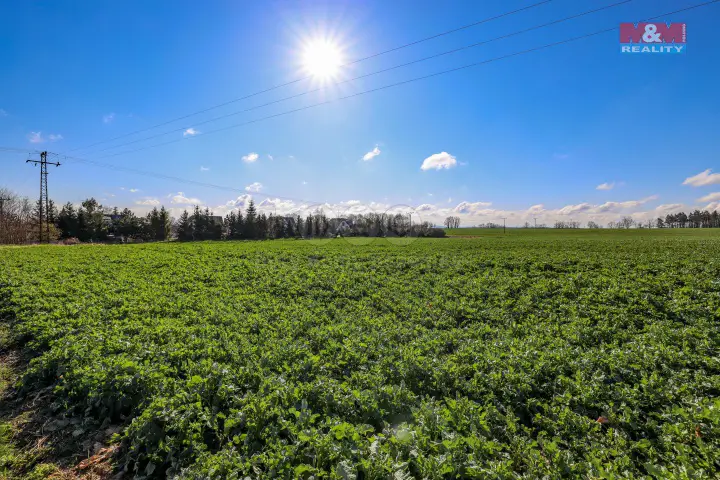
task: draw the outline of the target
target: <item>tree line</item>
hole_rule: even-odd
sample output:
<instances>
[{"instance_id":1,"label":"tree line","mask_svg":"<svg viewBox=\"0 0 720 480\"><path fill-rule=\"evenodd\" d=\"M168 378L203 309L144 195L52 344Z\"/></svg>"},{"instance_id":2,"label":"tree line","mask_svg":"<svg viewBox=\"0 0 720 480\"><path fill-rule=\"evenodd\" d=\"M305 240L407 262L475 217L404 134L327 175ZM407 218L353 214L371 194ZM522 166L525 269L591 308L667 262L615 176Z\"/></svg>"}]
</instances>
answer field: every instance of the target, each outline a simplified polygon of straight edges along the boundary
<instances>
[{"instance_id":1,"label":"tree line","mask_svg":"<svg viewBox=\"0 0 720 480\"><path fill-rule=\"evenodd\" d=\"M51 239L69 242L99 242L160 241L175 239L181 241L208 240L252 240L290 238L312 238L338 236L407 236L440 237L445 235L441 228L436 228L429 222L413 223L407 214L355 214L344 217L328 217L321 209L302 215L298 214L280 215L259 213L252 199L244 212L232 211L223 217L214 215L210 209L196 206L190 211L184 210L178 219L173 219L165 207L154 207L146 216L139 216L131 210L105 207L93 198L88 198L77 207L67 202L59 211L52 200L46 216L51 232ZM39 202L32 203L28 197L21 197L6 189L0 189L0 244L22 244L37 241L39 230ZM697 209L688 214L681 212L641 223L628 216L608 223L608 228L720 228L720 212ZM557 221L553 228L580 228L580 221ZM459 228L460 217L447 217L444 223L447 228ZM499 224L488 223L477 226L487 228L501 228ZM586 228L602 228L597 222L589 221ZM546 228L543 223L537 228Z\"/></svg>"},{"instance_id":2,"label":"tree line","mask_svg":"<svg viewBox=\"0 0 720 480\"><path fill-rule=\"evenodd\" d=\"M289 238L326 238L340 236L365 236L378 237L391 236L404 237L408 236L441 237L445 235L443 229L435 228L428 221L419 224L411 222L411 216L406 214L354 214L343 217L330 217L321 209L301 215L297 213L285 215L259 213L251 199L244 213L240 211L232 211L224 217L215 216L208 208L202 209L196 206L191 213L185 209L175 224L175 235L178 241L207 240L259 240Z\"/></svg>"},{"instance_id":3,"label":"tree line","mask_svg":"<svg viewBox=\"0 0 720 480\"><path fill-rule=\"evenodd\" d=\"M707 210L701 211L697 209L689 214L682 212L675 214L669 214L662 218L657 218L655 223L657 228L720 228L720 213L716 210L711 212Z\"/></svg>"},{"instance_id":4,"label":"tree line","mask_svg":"<svg viewBox=\"0 0 720 480\"><path fill-rule=\"evenodd\" d=\"M615 221L608 222L607 229L651 228L720 228L720 211L696 210L688 214L682 212L675 214L669 214L662 218L650 219L643 221L636 220L629 216L624 216ZM554 229L577 229L582 228L581 222L570 220L568 221L555 221L553 225ZM502 225L491 222L480 224L475 228L488 228L493 229L502 228ZM447 217L444 223L447 228L457 228L453 222L458 217ZM586 229L599 229L604 227L593 220L587 222ZM522 228L533 228L531 223L526 221ZM537 224L534 228L547 228L546 224Z\"/></svg>"},{"instance_id":5,"label":"tree line","mask_svg":"<svg viewBox=\"0 0 720 480\"><path fill-rule=\"evenodd\" d=\"M674 214L668 214L664 217L658 217L654 220L650 219L643 221L638 221L629 216L625 216L618 220L608 223L608 228L619 228L623 229L636 228L720 228L720 212L717 210L713 211L705 210L701 211L697 209L689 213L681 212Z\"/></svg>"},{"instance_id":6,"label":"tree line","mask_svg":"<svg viewBox=\"0 0 720 480\"><path fill-rule=\"evenodd\" d=\"M26 197L21 197L6 189L0 188L0 232L0 244L23 244L38 241L40 227L44 229L49 226L51 240L86 242L94 242L140 240L144 241L167 240L171 237L172 220L168 211L163 207L155 208L145 216L139 216L127 208L122 210L104 207L94 198L85 199L77 209L72 203L67 203L59 210L53 201L49 200L49 207L45 215L46 221L40 226L40 206L39 201L33 203Z\"/></svg>"},{"instance_id":7,"label":"tree line","mask_svg":"<svg viewBox=\"0 0 720 480\"><path fill-rule=\"evenodd\" d=\"M79 207L67 202L59 211L52 200L46 217L50 227L52 240L68 243L81 242L124 242L177 240L182 241L213 240L257 240L287 238L311 238L341 236L428 236L441 237L445 235L443 229L435 228L428 222L414 225L409 214L359 214L338 218L328 217L321 208L307 214L275 215L258 212L254 202L250 201L245 211L230 212L225 217L217 216L208 208L195 207L190 211L184 210L178 219L172 219L166 207L155 207L145 216L136 215L131 209L106 208L93 198L88 198ZM0 243L11 244L23 244L37 241L39 229L39 204L33 205L27 197L20 197L5 189L0 189L0 198L4 199L0 213Z\"/></svg>"}]
</instances>

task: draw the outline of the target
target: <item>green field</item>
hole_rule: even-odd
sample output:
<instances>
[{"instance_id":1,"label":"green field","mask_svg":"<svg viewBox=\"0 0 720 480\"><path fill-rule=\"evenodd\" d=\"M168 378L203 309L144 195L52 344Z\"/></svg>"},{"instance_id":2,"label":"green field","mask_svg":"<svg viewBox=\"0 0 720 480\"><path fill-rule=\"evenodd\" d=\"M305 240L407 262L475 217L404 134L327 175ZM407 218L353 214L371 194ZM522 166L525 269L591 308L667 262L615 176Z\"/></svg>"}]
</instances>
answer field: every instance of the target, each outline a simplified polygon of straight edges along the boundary
<instances>
[{"instance_id":1,"label":"green field","mask_svg":"<svg viewBox=\"0 0 720 480\"><path fill-rule=\"evenodd\" d=\"M713 229L680 228L672 229L640 229L636 228L626 229L592 229L580 228L576 229L532 228L506 228L505 232L500 228L488 228L464 227L462 228L443 229L448 236L455 237L494 236L502 235L526 238L551 237L556 239L572 237L589 238L596 236L611 237L617 239L638 237L642 238L658 236L663 237L713 237L720 236L720 231Z\"/></svg>"},{"instance_id":2,"label":"green field","mask_svg":"<svg viewBox=\"0 0 720 480\"><path fill-rule=\"evenodd\" d=\"M0 317L11 329L14 346L35 357L22 375L21 391L27 396L53 385L57 415L120 427L118 466L139 477L216 478L654 478L711 478L720 468L720 233L712 231L512 231L479 238L420 239L407 246L394 246L381 239L368 245L351 245L340 238L323 245L300 241L172 243L115 246L25 247L0 249Z\"/></svg>"}]
</instances>

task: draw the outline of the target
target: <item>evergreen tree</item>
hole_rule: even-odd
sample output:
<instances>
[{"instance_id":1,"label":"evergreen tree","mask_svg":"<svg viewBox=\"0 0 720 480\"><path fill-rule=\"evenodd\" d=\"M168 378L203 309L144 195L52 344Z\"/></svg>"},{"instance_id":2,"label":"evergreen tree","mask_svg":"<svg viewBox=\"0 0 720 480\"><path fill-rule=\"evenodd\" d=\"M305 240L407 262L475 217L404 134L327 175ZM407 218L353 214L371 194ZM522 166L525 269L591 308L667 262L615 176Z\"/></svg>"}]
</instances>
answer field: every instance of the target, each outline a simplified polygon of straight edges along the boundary
<instances>
[{"instance_id":1,"label":"evergreen tree","mask_svg":"<svg viewBox=\"0 0 720 480\"><path fill-rule=\"evenodd\" d=\"M79 221L79 238L83 241L101 241L106 239L107 230L104 219L103 208L94 198L89 198L82 202L82 221Z\"/></svg>"},{"instance_id":2,"label":"evergreen tree","mask_svg":"<svg viewBox=\"0 0 720 480\"><path fill-rule=\"evenodd\" d=\"M234 211L232 211L226 215L224 219L223 226L224 231L223 234L223 238L228 239L228 240L233 239L236 221L236 219Z\"/></svg>"},{"instance_id":3,"label":"evergreen tree","mask_svg":"<svg viewBox=\"0 0 720 480\"><path fill-rule=\"evenodd\" d=\"M279 221L279 225L281 229L280 233L279 238L288 238L294 236L294 217L286 217L278 216Z\"/></svg>"},{"instance_id":4,"label":"evergreen tree","mask_svg":"<svg viewBox=\"0 0 720 480\"><path fill-rule=\"evenodd\" d=\"M303 236L308 237L312 237L313 235L313 219L312 215L308 215L305 222L305 227Z\"/></svg>"},{"instance_id":5,"label":"evergreen tree","mask_svg":"<svg viewBox=\"0 0 720 480\"><path fill-rule=\"evenodd\" d=\"M257 225L257 238L262 240L268 238L268 220L266 215L263 213L258 216Z\"/></svg>"},{"instance_id":6,"label":"evergreen tree","mask_svg":"<svg viewBox=\"0 0 720 480\"><path fill-rule=\"evenodd\" d=\"M61 238L65 238L78 237L78 218L77 213L73 205L68 201L63 207L59 213L56 223L57 226L60 231Z\"/></svg>"},{"instance_id":7,"label":"evergreen tree","mask_svg":"<svg viewBox=\"0 0 720 480\"><path fill-rule=\"evenodd\" d=\"M251 199L249 203L248 207L246 211L244 224L245 238L250 239L257 239L257 213L256 208L252 199Z\"/></svg>"},{"instance_id":8,"label":"evergreen tree","mask_svg":"<svg viewBox=\"0 0 720 480\"><path fill-rule=\"evenodd\" d=\"M120 213L120 215L118 223L119 227L118 233L124 238L141 238L143 235L143 225L139 218L130 209L126 208Z\"/></svg>"},{"instance_id":9,"label":"evergreen tree","mask_svg":"<svg viewBox=\"0 0 720 480\"><path fill-rule=\"evenodd\" d=\"M81 206L78 210L77 217L77 233L76 237L82 242L86 242L91 240L91 234L90 230L88 226L88 215L85 209Z\"/></svg>"},{"instance_id":10,"label":"evergreen tree","mask_svg":"<svg viewBox=\"0 0 720 480\"><path fill-rule=\"evenodd\" d=\"M301 216L296 214L294 222L294 228L292 234L293 237L300 237L303 235L304 227L304 223Z\"/></svg>"},{"instance_id":11,"label":"evergreen tree","mask_svg":"<svg viewBox=\"0 0 720 480\"><path fill-rule=\"evenodd\" d=\"M169 239L171 228L171 218L169 212L162 206L159 212L159 223L157 228L156 233L155 239L159 241L165 241Z\"/></svg>"},{"instance_id":12,"label":"evergreen tree","mask_svg":"<svg viewBox=\"0 0 720 480\"><path fill-rule=\"evenodd\" d=\"M194 240L203 240L206 234L206 222L203 213L200 209L200 207L196 205L194 208L192 216L193 235L192 238Z\"/></svg>"},{"instance_id":13,"label":"evergreen tree","mask_svg":"<svg viewBox=\"0 0 720 480\"><path fill-rule=\"evenodd\" d=\"M217 222L214 217L213 212L206 207L203 213L205 220L207 226L206 231L205 239L212 240L220 240L222 237L222 222Z\"/></svg>"},{"instance_id":14,"label":"evergreen tree","mask_svg":"<svg viewBox=\"0 0 720 480\"><path fill-rule=\"evenodd\" d=\"M160 217L160 213L155 206L146 216L145 224L146 230L143 235L146 240L152 240L154 241L162 239L162 227Z\"/></svg>"},{"instance_id":15,"label":"evergreen tree","mask_svg":"<svg viewBox=\"0 0 720 480\"><path fill-rule=\"evenodd\" d=\"M193 225L193 220L190 216L186 209L184 210L177 222L177 239L181 241L189 241L193 240L194 236Z\"/></svg>"},{"instance_id":16,"label":"evergreen tree","mask_svg":"<svg viewBox=\"0 0 720 480\"><path fill-rule=\"evenodd\" d=\"M233 239L237 240L245 238L244 235L244 230L245 226L244 219L242 213L238 211L235 218L236 219L235 228Z\"/></svg>"}]
</instances>

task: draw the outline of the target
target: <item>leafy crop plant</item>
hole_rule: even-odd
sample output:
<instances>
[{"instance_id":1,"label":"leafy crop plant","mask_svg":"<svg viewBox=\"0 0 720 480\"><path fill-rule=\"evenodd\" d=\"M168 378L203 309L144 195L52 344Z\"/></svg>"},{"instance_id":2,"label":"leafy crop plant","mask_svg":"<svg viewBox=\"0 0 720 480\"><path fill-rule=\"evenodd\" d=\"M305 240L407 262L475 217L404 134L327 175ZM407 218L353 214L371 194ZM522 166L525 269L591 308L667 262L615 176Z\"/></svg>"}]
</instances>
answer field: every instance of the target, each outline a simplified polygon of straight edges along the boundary
<instances>
[{"instance_id":1,"label":"leafy crop plant","mask_svg":"<svg viewBox=\"0 0 720 480\"><path fill-rule=\"evenodd\" d=\"M26 393L52 384L65 412L123 426L119 467L135 478L346 478L713 478L720 468L720 235L698 232L523 234L463 239L422 239L401 248L380 241L361 247L337 239L320 246L301 241L245 242L10 248L0 249L0 317L11 327L15 344L35 356L21 380Z\"/></svg>"}]
</instances>

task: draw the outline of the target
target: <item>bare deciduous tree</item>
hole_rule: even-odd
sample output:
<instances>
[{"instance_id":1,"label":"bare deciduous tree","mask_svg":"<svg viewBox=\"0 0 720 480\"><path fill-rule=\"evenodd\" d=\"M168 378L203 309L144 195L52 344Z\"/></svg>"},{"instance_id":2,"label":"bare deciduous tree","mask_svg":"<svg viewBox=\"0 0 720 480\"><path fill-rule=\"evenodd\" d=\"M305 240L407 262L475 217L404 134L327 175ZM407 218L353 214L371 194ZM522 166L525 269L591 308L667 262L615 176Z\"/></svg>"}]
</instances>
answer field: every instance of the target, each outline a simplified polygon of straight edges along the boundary
<instances>
[{"instance_id":1,"label":"bare deciduous tree","mask_svg":"<svg viewBox=\"0 0 720 480\"><path fill-rule=\"evenodd\" d=\"M2 210L0 213L0 244L21 244L31 242L37 226L33 216L33 205L29 198L20 196L5 188L0 188L0 198L2 198Z\"/></svg>"},{"instance_id":2,"label":"bare deciduous tree","mask_svg":"<svg viewBox=\"0 0 720 480\"><path fill-rule=\"evenodd\" d=\"M460 224L460 218L456 216L448 216L444 221L444 226L447 228L459 228Z\"/></svg>"},{"instance_id":3,"label":"bare deciduous tree","mask_svg":"<svg viewBox=\"0 0 720 480\"><path fill-rule=\"evenodd\" d=\"M635 222L633 218L628 216L623 216L617 223L617 227L619 228L623 228L628 229L635 225Z\"/></svg>"}]
</instances>

